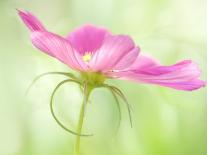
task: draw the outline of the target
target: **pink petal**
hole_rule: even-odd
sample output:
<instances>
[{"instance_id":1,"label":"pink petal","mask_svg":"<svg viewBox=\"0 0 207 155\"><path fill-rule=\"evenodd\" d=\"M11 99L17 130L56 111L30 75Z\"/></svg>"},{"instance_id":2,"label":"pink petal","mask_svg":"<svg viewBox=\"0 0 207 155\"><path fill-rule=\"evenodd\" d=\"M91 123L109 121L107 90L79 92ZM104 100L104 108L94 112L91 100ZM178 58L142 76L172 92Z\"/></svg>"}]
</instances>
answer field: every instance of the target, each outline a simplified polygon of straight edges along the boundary
<instances>
[{"instance_id":1,"label":"pink petal","mask_svg":"<svg viewBox=\"0 0 207 155\"><path fill-rule=\"evenodd\" d=\"M154 66L158 66L159 64L157 61L152 58L148 56L145 56L141 54L138 55L140 56L136 58L136 62L135 60L134 63L128 68L126 69L129 70L137 70L141 68L149 68Z\"/></svg>"},{"instance_id":2,"label":"pink petal","mask_svg":"<svg viewBox=\"0 0 207 155\"><path fill-rule=\"evenodd\" d=\"M100 71L104 72L109 70L121 68L125 68L132 64L135 59L132 58L133 55L136 58L139 52L139 48L136 48L133 41L130 37L124 35L120 35L112 36L108 35L105 39L102 46L101 47L93 56L93 57L89 65L94 69L92 70ZM129 62L124 62L125 60L129 60Z\"/></svg>"},{"instance_id":3,"label":"pink petal","mask_svg":"<svg viewBox=\"0 0 207 155\"><path fill-rule=\"evenodd\" d=\"M105 37L108 33L108 31L102 28L100 28L90 25L86 25L77 29L71 33L69 35L67 38L70 42L72 46L76 48L76 50L83 54L86 52L95 52L101 46L103 41Z\"/></svg>"},{"instance_id":4,"label":"pink petal","mask_svg":"<svg viewBox=\"0 0 207 155\"><path fill-rule=\"evenodd\" d=\"M186 60L170 66L162 66L157 63L153 60L144 56L139 56L133 65L126 70L117 72L110 73L110 76L118 77L118 78L130 80L139 82L144 83L157 84L163 86L170 87L175 89L184 90L190 91L205 86L205 82L199 79L200 75L200 71L197 65L191 61L190 60Z\"/></svg>"},{"instance_id":5,"label":"pink petal","mask_svg":"<svg viewBox=\"0 0 207 155\"><path fill-rule=\"evenodd\" d=\"M139 54L140 50L140 48L138 47L133 48L131 51L130 51L124 56L123 56L119 62L114 66L112 70L120 70L125 69L132 65L137 58Z\"/></svg>"},{"instance_id":6,"label":"pink petal","mask_svg":"<svg viewBox=\"0 0 207 155\"><path fill-rule=\"evenodd\" d=\"M18 13L21 18L28 28L32 31L46 31L46 30L40 21L33 15L31 13L19 10L18 9Z\"/></svg>"},{"instance_id":7,"label":"pink petal","mask_svg":"<svg viewBox=\"0 0 207 155\"><path fill-rule=\"evenodd\" d=\"M55 34L48 32L44 32L36 31L31 34L31 38L32 42L37 48L50 55L58 59L69 66L74 69L81 70L82 70L86 69L86 65L83 63L82 58L79 54L79 53L74 50L71 46L69 42L65 39Z\"/></svg>"}]
</instances>

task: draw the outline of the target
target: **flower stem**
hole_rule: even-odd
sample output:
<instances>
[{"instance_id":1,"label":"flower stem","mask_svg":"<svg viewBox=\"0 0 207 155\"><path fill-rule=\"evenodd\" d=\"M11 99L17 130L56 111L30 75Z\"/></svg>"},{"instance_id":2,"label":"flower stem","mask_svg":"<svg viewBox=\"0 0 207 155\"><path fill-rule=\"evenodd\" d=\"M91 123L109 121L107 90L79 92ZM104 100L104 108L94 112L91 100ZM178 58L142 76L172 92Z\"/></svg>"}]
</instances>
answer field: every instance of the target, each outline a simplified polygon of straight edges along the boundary
<instances>
[{"instance_id":1,"label":"flower stem","mask_svg":"<svg viewBox=\"0 0 207 155\"><path fill-rule=\"evenodd\" d=\"M80 134L81 134L82 129L83 125L84 115L84 105L83 103L80 110L79 119L77 130L77 133ZM82 138L78 135L76 136L75 151L75 155L80 155L80 138Z\"/></svg>"},{"instance_id":2,"label":"flower stem","mask_svg":"<svg viewBox=\"0 0 207 155\"><path fill-rule=\"evenodd\" d=\"M83 103L82 103L79 115L79 120L77 128L77 133L80 134L76 136L75 149L75 155L80 155L80 148L81 136L80 136L81 134L84 121L85 106L86 106L90 93L92 89L91 90L86 82L84 85L83 95L84 95Z\"/></svg>"}]
</instances>

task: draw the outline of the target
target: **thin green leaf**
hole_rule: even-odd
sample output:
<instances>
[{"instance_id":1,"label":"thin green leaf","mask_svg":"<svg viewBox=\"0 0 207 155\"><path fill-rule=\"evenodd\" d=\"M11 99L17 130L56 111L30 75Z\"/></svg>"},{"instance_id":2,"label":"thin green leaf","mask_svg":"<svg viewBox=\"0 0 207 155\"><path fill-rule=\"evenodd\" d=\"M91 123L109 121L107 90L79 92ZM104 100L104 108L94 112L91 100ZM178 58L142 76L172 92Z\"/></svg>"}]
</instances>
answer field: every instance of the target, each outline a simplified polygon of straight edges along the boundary
<instances>
[{"instance_id":1,"label":"thin green leaf","mask_svg":"<svg viewBox=\"0 0 207 155\"><path fill-rule=\"evenodd\" d=\"M41 74L36 77L31 83L27 89L25 94L27 95L30 90L35 83L41 78L47 75L57 74L58 75L63 75L71 78L72 79L76 79L76 78L72 73L62 72L48 72Z\"/></svg>"},{"instance_id":2,"label":"thin green leaf","mask_svg":"<svg viewBox=\"0 0 207 155\"><path fill-rule=\"evenodd\" d=\"M120 127L122 117L121 114L121 109L119 101L113 89L112 89L108 87L106 88L109 89L109 90L113 96L115 100L115 102L117 106L119 118L118 123L117 132Z\"/></svg>"},{"instance_id":3,"label":"thin green leaf","mask_svg":"<svg viewBox=\"0 0 207 155\"><path fill-rule=\"evenodd\" d=\"M81 84L79 81L71 79L66 79L68 80L65 80L61 82L57 85L52 93L50 100L50 109L53 117L58 124L59 125L65 130L68 132L77 136L93 136L90 134L91 135L87 134L79 134L69 129L59 121L54 112L53 104L53 100L56 92L60 86L61 86L66 83L69 82L73 82L79 84Z\"/></svg>"},{"instance_id":4,"label":"thin green leaf","mask_svg":"<svg viewBox=\"0 0 207 155\"><path fill-rule=\"evenodd\" d=\"M115 93L123 100L127 107L128 112L130 121L131 127L133 126L131 112L131 107L128 101L125 96L121 91L121 90L114 86L112 86L107 84L103 84L104 87L107 87L113 90L114 92Z\"/></svg>"},{"instance_id":5,"label":"thin green leaf","mask_svg":"<svg viewBox=\"0 0 207 155\"><path fill-rule=\"evenodd\" d=\"M121 109L120 104L116 95L113 91L112 89L110 90L114 98L118 109L119 116L118 129L120 126L122 117L121 114Z\"/></svg>"},{"instance_id":6,"label":"thin green leaf","mask_svg":"<svg viewBox=\"0 0 207 155\"><path fill-rule=\"evenodd\" d=\"M121 90L114 86L110 86L114 91L115 89L115 91L122 99L125 103L126 103L129 115L131 127L133 127L132 119L131 112L131 108L132 110L131 106L125 96L121 91Z\"/></svg>"}]
</instances>

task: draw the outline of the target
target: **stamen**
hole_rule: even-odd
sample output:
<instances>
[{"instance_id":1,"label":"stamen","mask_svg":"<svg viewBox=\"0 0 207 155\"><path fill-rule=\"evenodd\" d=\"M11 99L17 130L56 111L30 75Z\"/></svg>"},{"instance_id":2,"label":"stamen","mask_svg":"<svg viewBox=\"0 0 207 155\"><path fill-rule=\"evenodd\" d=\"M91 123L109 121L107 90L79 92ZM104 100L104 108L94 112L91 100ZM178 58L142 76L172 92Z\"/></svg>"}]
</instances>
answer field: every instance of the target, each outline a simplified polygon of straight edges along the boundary
<instances>
[{"instance_id":1,"label":"stamen","mask_svg":"<svg viewBox=\"0 0 207 155\"><path fill-rule=\"evenodd\" d=\"M82 57L84 62L89 62L91 60L92 56L93 55L89 52L87 52L82 56L84 57Z\"/></svg>"}]
</instances>

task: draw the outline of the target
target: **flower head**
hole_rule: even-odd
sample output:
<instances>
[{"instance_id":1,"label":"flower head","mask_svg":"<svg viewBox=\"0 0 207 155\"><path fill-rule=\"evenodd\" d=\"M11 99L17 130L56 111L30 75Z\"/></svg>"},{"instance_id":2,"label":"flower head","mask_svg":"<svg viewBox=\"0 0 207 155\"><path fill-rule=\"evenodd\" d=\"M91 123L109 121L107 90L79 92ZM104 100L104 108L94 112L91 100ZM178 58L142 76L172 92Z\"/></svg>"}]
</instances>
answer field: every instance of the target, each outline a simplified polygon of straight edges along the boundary
<instances>
[{"instance_id":1,"label":"flower head","mask_svg":"<svg viewBox=\"0 0 207 155\"><path fill-rule=\"evenodd\" d=\"M140 54L140 49L128 35L114 35L103 28L96 27L92 25L85 25L73 31L66 37L62 37L47 30L37 18L28 12L19 11L19 14L23 21L30 30L31 32L31 39L34 46L49 55L58 59L69 67L82 73L93 74L93 73L100 74L108 78L126 79L139 82L140 83L150 83L182 90L192 90L197 89L205 85L205 82L199 79L200 75L200 72L197 65L193 62L189 60L185 60L170 66L165 66L161 65L151 58Z\"/></svg>"}]
</instances>

